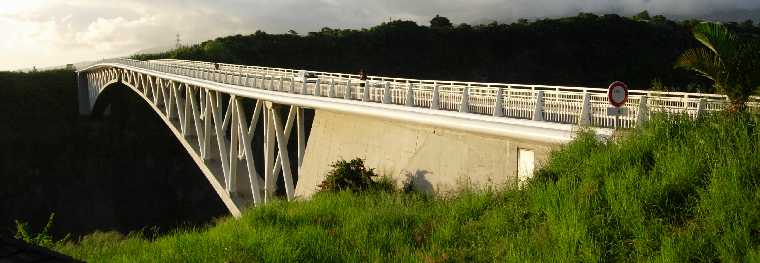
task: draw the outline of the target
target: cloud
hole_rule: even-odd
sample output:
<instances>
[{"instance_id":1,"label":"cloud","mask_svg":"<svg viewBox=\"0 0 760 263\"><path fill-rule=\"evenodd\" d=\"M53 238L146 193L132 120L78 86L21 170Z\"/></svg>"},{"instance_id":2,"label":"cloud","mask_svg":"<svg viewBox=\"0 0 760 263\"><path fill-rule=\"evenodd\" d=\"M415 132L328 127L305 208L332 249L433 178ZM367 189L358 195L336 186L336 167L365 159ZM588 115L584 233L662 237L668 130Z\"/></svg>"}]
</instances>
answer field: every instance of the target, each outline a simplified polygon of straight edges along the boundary
<instances>
[{"instance_id":1,"label":"cloud","mask_svg":"<svg viewBox=\"0 0 760 263\"><path fill-rule=\"evenodd\" d=\"M180 33L184 41L192 43L225 35L253 33L256 29L278 34L292 29L302 33L319 30L323 27L342 28L356 28L371 27L389 19L408 19L425 25L436 13L448 17L455 23L478 23L484 21L512 22L520 18L556 17L574 15L580 12L633 14L645 9L652 13L680 17L704 17L708 14L717 12L730 13L743 10L760 10L760 1L754 0L385 0L381 1L359 0L220 0L216 1L196 0L98 0L26 0L0 2L0 30L5 36L0 42L0 70L39 65L58 65L84 60L126 55L145 48L173 45L176 32Z\"/></svg>"}]
</instances>

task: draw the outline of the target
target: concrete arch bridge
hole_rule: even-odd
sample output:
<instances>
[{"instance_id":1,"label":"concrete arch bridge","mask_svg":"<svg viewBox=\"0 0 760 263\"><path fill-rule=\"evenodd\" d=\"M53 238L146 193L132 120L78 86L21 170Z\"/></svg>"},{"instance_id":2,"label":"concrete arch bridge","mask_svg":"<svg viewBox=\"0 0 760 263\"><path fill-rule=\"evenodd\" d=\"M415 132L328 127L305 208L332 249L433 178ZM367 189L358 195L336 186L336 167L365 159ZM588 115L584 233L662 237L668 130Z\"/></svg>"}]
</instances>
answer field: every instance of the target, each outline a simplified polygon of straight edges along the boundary
<instances>
[{"instance_id":1,"label":"concrete arch bridge","mask_svg":"<svg viewBox=\"0 0 760 263\"><path fill-rule=\"evenodd\" d=\"M405 79L372 76L362 79L358 75L180 60L139 61L126 59L112 59L98 62L77 71L80 113L86 115L106 110L109 102L100 98L112 87L123 85L134 91L158 114L200 168L231 213L237 217L245 206L264 203L279 195L290 200L313 193L334 160L358 157L366 158L368 165L399 180L412 180L419 186L442 191L454 188L458 183L513 185L530 176L535 166L545 159L553 148L571 140L579 125L591 127L603 136L611 134L615 119L606 115L607 101L605 90L593 88ZM727 106L726 98L718 95L687 93L658 93L634 90L625 106L627 113L616 123L620 127L634 127L648 118L648 113L655 111L683 112L695 117L701 112L721 109Z\"/></svg>"}]
</instances>

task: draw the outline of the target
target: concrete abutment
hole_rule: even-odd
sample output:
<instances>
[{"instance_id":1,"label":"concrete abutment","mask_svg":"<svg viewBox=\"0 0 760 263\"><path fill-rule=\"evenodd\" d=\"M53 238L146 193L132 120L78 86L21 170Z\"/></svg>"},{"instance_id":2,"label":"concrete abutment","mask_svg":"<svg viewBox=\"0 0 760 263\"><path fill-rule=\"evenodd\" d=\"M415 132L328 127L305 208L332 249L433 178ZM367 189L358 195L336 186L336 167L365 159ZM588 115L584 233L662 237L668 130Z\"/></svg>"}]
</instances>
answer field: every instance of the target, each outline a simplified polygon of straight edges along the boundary
<instances>
[{"instance_id":1,"label":"concrete abutment","mask_svg":"<svg viewBox=\"0 0 760 263\"><path fill-rule=\"evenodd\" d=\"M295 195L306 199L315 192L319 184L330 169L330 164L340 159L364 158L367 166L375 169L378 174L392 177L399 187L409 176L417 187L430 191L445 192L457 189L464 184L477 187L495 186L500 187L510 187L518 184L518 152L526 150L532 152L535 164L539 165L547 159L550 151L560 144L480 134L393 120L322 110L316 110L309 141Z\"/></svg>"}]
</instances>

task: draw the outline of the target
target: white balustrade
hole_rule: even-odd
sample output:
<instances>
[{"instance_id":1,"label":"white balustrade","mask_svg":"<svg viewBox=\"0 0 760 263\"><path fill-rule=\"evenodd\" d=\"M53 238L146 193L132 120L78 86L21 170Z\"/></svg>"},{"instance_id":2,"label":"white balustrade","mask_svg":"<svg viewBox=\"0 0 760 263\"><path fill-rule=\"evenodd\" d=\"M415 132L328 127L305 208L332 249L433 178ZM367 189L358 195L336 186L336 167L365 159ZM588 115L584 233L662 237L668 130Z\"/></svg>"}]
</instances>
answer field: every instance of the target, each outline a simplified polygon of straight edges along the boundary
<instances>
[{"instance_id":1,"label":"white balustrade","mask_svg":"<svg viewBox=\"0 0 760 263\"><path fill-rule=\"evenodd\" d=\"M295 93L320 97L341 98L349 100L359 100L369 103L383 103L475 114L592 126L597 127L615 127L615 118L607 115L608 104L605 89L594 88L471 82L441 81L369 76L365 80L357 81L361 76L349 74L311 71L305 72L291 69L167 59L147 61L139 61L127 59L108 59L95 64L118 64L245 87L281 92L294 93L296 85L301 88ZM630 128L648 119L651 112L682 114L695 118L703 112L721 110L727 108L728 100L724 95L675 92L658 92L642 90L631 90L628 102L624 106L627 112L619 118L619 127ZM760 109L760 98L753 96L747 106L754 109Z\"/></svg>"}]
</instances>

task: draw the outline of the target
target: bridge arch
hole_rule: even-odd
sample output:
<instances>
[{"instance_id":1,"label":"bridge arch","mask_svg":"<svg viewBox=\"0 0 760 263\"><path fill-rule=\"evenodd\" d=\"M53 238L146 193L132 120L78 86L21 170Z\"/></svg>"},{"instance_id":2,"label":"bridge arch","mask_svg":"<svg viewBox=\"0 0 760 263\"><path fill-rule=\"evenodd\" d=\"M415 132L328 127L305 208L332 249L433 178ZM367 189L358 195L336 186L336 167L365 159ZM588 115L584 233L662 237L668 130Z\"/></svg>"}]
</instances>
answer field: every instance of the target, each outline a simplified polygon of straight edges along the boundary
<instances>
[{"instance_id":1,"label":"bridge arch","mask_svg":"<svg viewBox=\"0 0 760 263\"><path fill-rule=\"evenodd\" d=\"M266 202L281 195L290 200L294 198L296 182L301 160L307 139L313 112L307 109L221 93L208 88L162 78L159 74L140 72L111 65L97 65L77 72L81 113L85 115L96 114L105 110L109 104L105 98L114 87L123 86L133 91L146 102L172 132L208 180L232 215L239 216L243 207Z\"/></svg>"},{"instance_id":2,"label":"bridge arch","mask_svg":"<svg viewBox=\"0 0 760 263\"><path fill-rule=\"evenodd\" d=\"M392 176L402 171L438 180L429 185L449 184L458 178L472 179L473 171L477 171L476 179L481 181L518 182L520 152L540 163L552 148L571 140L579 126L587 126L603 137L612 135L612 126L632 128L647 120L651 111L686 113L694 118L704 111L722 109L728 104L724 95L691 93L662 93L631 89L625 115L618 118L607 115L606 89L595 88L406 79L237 65L193 61L171 60L140 61L124 59L102 61L78 71L80 113L89 114L95 106L100 93L112 83L123 83L143 98L162 119L191 154L233 215L239 215L241 207L252 203L259 204L271 199L278 190L288 199L310 195L324 176L330 162L340 158L365 157L368 164ZM753 97L750 107L760 107L760 98ZM312 109L314 118L312 126L308 117Z\"/></svg>"}]
</instances>

